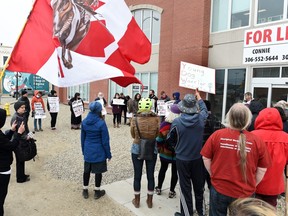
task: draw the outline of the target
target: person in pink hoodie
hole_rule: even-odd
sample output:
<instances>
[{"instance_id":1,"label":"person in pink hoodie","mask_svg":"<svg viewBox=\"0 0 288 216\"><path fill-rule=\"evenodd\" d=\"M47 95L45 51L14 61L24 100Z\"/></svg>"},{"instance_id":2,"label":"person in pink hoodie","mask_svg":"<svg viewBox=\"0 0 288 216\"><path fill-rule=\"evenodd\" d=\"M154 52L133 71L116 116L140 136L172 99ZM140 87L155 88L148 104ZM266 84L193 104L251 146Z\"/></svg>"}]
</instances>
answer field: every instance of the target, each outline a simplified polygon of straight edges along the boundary
<instances>
[{"instance_id":1,"label":"person in pink hoodie","mask_svg":"<svg viewBox=\"0 0 288 216\"><path fill-rule=\"evenodd\" d=\"M283 125L280 114L277 109L273 108L266 108L261 111L256 119L255 124L255 129L252 133L262 138L266 145L271 157L272 162L272 166L268 168L261 182L257 185L256 190L256 197L263 200L276 207L277 203L277 196L285 191L284 184L284 178L283 174L285 166L288 160L288 134L283 131Z\"/></svg>"}]
</instances>

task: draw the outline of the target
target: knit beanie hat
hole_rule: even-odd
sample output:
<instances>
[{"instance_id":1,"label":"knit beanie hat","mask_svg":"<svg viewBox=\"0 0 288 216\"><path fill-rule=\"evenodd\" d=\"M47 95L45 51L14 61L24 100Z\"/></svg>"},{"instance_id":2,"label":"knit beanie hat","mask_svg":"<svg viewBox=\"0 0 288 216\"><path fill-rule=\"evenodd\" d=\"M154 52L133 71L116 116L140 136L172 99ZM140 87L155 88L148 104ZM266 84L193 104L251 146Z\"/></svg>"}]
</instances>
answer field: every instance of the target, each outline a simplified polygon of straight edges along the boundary
<instances>
[{"instance_id":1,"label":"knit beanie hat","mask_svg":"<svg viewBox=\"0 0 288 216\"><path fill-rule=\"evenodd\" d=\"M1 108L0 109L0 128L1 128L4 126L6 119L7 114L6 116L6 110L5 110Z\"/></svg>"},{"instance_id":2,"label":"knit beanie hat","mask_svg":"<svg viewBox=\"0 0 288 216\"><path fill-rule=\"evenodd\" d=\"M180 114L181 112L177 104L172 104L170 108L170 110L171 112L176 114Z\"/></svg>"},{"instance_id":3,"label":"knit beanie hat","mask_svg":"<svg viewBox=\"0 0 288 216\"><path fill-rule=\"evenodd\" d=\"M16 103L15 101L14 108L17 113L17 111L22 105L25 105L25 102L23 101L17 101Z\"/></svg>"},{"instance_id":4,"label":"knit beanie hat","mask_svg":"<svg viewBox=\"0 0 288 216\"><path fill-rule=\"evenodd\" d=\"M94 101L89 104L89 108L91 112L99 114L97 113L101 113L102 109L102 104L101 103L97 101Z\"/></svg>"},{"instance_id":5,"label":"knit beanie hat","mask_svg":"<svg viewBox=\"0 0 288 216\"><path fill-rule=\"evenodd\" d=\"M22 96L28 93L27 92L26 90L22 90L21 93Z\"/></svg>"}]
</instances>

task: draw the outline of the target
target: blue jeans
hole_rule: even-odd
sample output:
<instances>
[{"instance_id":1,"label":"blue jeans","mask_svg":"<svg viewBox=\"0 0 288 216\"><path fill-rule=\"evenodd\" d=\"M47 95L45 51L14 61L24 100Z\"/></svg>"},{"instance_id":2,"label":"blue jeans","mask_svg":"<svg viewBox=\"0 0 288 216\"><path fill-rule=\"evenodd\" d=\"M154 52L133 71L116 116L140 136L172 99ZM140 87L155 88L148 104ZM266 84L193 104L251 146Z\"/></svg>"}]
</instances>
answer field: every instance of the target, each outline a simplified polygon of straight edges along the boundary
<instances>
[{"instance_id":1,"label":"blue jeans","mask_svg":"<svg viewBox=\"0 0 288 216\"><path fill-rule=\"evenodd\" d=\"M230 197L222 194L216 191L214 187L211 184L210 193L210 203L209 216L226 216L227 214L227 210L228 206L237 198Z\"/></svg>"},{"instance_id":2,"label":"blue jeans","mask_svg":"<svg viewBox=\"0 0 288 216\"><path fill-rule=\"evenodd\" d=\"M154 154L153 159L153 160L140 160L138 159L138 155L132 153L131 155L133 164L134 172L134 181L133 185L135 193L136 192L140 192L141 188L141 182L142 172L144 161L145 161L146 167L146 172L148 183L148 191L154 191L155 183L154 176L155 166L157 158L157 154Z\"/></svg>"},{"instance_id":3,"label":"blue jeans","mask_svg":"<svg viewBox=\"0 0 288 216\"><path fill-rule=\"evenodd\" d=\"M37 127L37 122L38 120L39 128L40 130L42 127L42 119L41 118L39 119L35 119L34 117L34 128L36 131Z\"/></svg>"}]
</instances>

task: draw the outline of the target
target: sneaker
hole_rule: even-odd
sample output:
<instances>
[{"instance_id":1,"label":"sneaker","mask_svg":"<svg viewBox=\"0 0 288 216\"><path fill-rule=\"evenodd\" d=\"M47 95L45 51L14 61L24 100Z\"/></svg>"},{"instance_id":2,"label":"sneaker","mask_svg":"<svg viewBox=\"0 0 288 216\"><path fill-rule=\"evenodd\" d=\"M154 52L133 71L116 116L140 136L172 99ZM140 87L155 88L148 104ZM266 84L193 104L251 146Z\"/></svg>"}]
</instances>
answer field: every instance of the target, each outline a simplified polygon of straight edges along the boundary
<instances>
[{"instance_id":1,"label":"sneaker","mask_svg":"<svg viewBox=\"0 0 288 216\"><path fill-rule=\"evenodd\" d=\"M52 127L51 130L56 130L56 127Z\"/></svg>"},{"instance_id":2,"label":"sneaker","mask_svg":"<svg viewBox=\"0 0 288 216\"><path fill-rule=\"evenodd\" d=\"M88 189L83 189L82 194L84 198L84 199L88 199L89 196Z\"/></svg>"},{"instance_id":3,"label":"sneaker","mask_svg":"<svg viewBox=\"0 0 288 216\"><path fill-rule=\"evenodd\" d=\"M42 127L41 129L40 127L39 131L43 131Z\"/></svg>"},{"instance_id":4,"label":"sneaker","mask_svg":"<svg viewBox=\"0 0 288 216\"><path fill-rule=\"evenodd\" d=\"M170 191L169 194L169 198L176 198L176 192L174 191Z\"/></svg>"},{"instance_id":5,"label":"sneaker","mask_svg":"<svg viewBox=\"0 0 288 216\"><path fill-rule=\"evenodd\" d=\"M155 188L155 191L157 195L161 195L161 190L157 185Z\"/></svg>"},{"instance_id":6,"label":"sneaker","mask_svg":"<svg viewBox=\"0 0 288 216\"><path fill-rule=\"evenodd\" d=\"M105 190L95 190L94 199L98 199L103 196L105 195Z\"/></svg>"},{"instance_id":7,"label":"sneaker","mask_svg":"<svg viewBox=\"0 0 288 216\"><path fill-rule=\"evenodd\" d=\"M38 129L34 129L35 132L39 132L39 130Z\"/></svg>"}]
</instances>

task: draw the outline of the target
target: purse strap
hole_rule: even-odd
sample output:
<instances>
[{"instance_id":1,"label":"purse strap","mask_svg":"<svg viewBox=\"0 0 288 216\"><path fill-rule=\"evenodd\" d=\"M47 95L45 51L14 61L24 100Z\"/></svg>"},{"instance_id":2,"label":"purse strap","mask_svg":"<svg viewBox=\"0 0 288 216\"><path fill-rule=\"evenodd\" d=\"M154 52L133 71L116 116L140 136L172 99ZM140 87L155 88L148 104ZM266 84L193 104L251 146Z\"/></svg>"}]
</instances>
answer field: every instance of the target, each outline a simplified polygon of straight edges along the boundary
<instances>
[{"instance_id":1,"label":"purse strap","mask_svg":"<svg viewBox=\"0 0 288 216\"><path fill-rule=\"evenodd\" d=\"M137 117L137 115L135 118L137 130L140 138L141 140L141 136L138 124Z\"/></svg>"}]
</instances>

